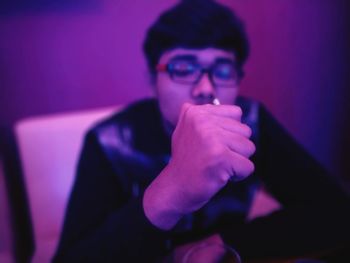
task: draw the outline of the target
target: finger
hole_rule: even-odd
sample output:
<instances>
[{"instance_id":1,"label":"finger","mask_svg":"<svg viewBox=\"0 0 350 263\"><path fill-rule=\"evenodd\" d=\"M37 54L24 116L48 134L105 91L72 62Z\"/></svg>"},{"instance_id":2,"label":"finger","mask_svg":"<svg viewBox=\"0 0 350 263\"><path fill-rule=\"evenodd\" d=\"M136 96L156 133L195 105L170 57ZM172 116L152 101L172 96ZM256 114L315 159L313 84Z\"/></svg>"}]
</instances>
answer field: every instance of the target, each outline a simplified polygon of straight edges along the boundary
<instances>
[{"instance_id":1,"label":"finger","mask_svg":"<svg viewBox=\"0 0 350 263\"><path fill-rule=\"evenodd\" d=\"M220 138L221 142L225 145L232 151L237 153L247 158L251 157L255 152L256 148L254 143L252 141L245 137L241 135L240 134L227 132L225 130Z\"/></svg>"},{"instance_id":2,"label":"finger","mask_svg":"<svg viewBox=\"0 0 350 263\"><path fill-rule=\"evenodd\" d=\"M235 152L231 152L231 156L229 160L230 164L228 167L228 171L226 172L230 173L230 174L232 178L231 179L235 181L239 181L244 179L254 172L255 167L253 162L247 158Z\"/></svg>"},{"instance_id":3,"label":"finger","mask_svg":"<svg viewBox=\"0 0 350 263\"><path fill-rule=\"evenodd\" d=\"M226 117L234 119L240 121L242 116L242 110L239 106L233 105L218 105L207 104L203 105L198 105L194 107L199 107L205 111L208 113L206 114L211 114L223 117Z\"/></svg>"},{"instance_id":4,"label":"finger","mask_svg":"<svg viewBox=\"0 0 350 263\"><path fill-rule=\"evenodd\" d=\"M215 116L211 118L214 124L217 127L221 128L226 131L239 134L247 138L250 138L252 134L252 132L251 128L247 125L236 120L229 118L223 118Z\"/></svg>"}]
</instances>

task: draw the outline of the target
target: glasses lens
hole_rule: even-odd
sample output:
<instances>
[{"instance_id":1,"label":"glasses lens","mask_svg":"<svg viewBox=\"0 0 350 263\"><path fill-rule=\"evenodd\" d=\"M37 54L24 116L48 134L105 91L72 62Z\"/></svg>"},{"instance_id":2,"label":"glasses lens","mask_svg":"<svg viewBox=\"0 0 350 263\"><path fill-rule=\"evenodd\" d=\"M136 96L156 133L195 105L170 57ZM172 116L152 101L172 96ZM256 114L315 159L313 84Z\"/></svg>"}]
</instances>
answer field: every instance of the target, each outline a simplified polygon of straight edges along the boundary
<instances>
[{"instance_id":1,"label":"glasses lens","mask_svg":"<svg viewBox=\"0 0 350 263\"><path fill-rule=\"evenodd\" d=\"M175 81L180 83L191 84L195 82L200 74L200 70L199 65L195 63L190 61L182 60L172 61L168 66L168 68L171 78Z\"/></svg>"},{"instance_id":2,"label":"glasses lens","mask_svg":"<svg viewBox=\"0 0 350 263\"><path fill-rule=\"evenodd\" d=\"M235 67L232 63L221 63L213 66L212 71L212 75L213 81L216 85L221 86L226 86L235 85L237 81L238 77L237 71Z\"/></svg>"}]
</instances>

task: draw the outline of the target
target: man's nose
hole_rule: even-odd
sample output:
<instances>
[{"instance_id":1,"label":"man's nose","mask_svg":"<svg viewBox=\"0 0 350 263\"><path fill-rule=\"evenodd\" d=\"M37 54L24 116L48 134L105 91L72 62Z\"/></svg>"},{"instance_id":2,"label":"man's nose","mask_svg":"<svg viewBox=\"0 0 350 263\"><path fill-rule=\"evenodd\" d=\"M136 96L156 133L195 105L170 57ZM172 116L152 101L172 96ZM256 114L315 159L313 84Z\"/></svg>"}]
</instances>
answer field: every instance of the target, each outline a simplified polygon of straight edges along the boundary
<instances>
[{"instance_id":1,"label":"man's nose","mask_svg":"<svg viewBox=\"0 0 350 263\"><path fill-rule=\"evenodd\" d=\"M192 90L192 94L191 94L196 103L200 104L211 103L215 97L215 88L208 74L206 73L201 76L201 77L199 81L195 84L194 85Z\"/></svg>"}]
</instances>

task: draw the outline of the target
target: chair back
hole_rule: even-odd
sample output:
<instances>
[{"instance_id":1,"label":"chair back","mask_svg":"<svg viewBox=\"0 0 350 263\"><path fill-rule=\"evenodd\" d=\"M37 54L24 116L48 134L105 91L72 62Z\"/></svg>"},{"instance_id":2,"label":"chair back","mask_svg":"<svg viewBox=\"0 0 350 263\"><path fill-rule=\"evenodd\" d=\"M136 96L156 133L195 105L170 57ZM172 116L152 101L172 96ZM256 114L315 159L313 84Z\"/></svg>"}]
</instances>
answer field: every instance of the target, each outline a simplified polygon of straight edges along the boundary
<instances>
[{"instance_id":1,"label":"chair back","mask_svg":"<svg viewBox=\"0 0 350 263\"><path fill-rule=\"evenodd\" d=\"M62 228L65 210L72 185L79 155L85 133L95 122L117 111L118 107L112 107L87 111L75 112L43 116L21 120L15 126L15 135L18 146L31 217L35 246L34 256L31 262L35 263L49 262L53 255L58 244L60 233Z\"/></svg>"}]
</instances>

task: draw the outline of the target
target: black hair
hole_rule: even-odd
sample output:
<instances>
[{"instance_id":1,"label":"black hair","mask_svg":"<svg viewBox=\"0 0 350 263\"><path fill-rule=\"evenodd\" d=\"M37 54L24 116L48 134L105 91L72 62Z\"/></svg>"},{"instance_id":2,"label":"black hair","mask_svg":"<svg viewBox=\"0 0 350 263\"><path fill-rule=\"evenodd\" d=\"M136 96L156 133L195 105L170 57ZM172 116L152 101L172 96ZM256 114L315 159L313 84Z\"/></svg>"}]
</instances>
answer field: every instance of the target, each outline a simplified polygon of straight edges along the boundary
<instances>
[{"instance_id":1,"label":"black hair","mask_svg":"<svg viewBox=\"0 0 350 263\"><path fill-rule=\"evenodd\" d=\"M197 49L212 47L234 52L239 69L241 69L249 54L249 42L243 25L240 19L236 16L232 10L212 0L182 0L181 2L163 13L149 29L146 36L143 46L143 50L151 73L155 75L155 69L161 55L166 51L179 47Z\"/></svg>"}]
</instances>

